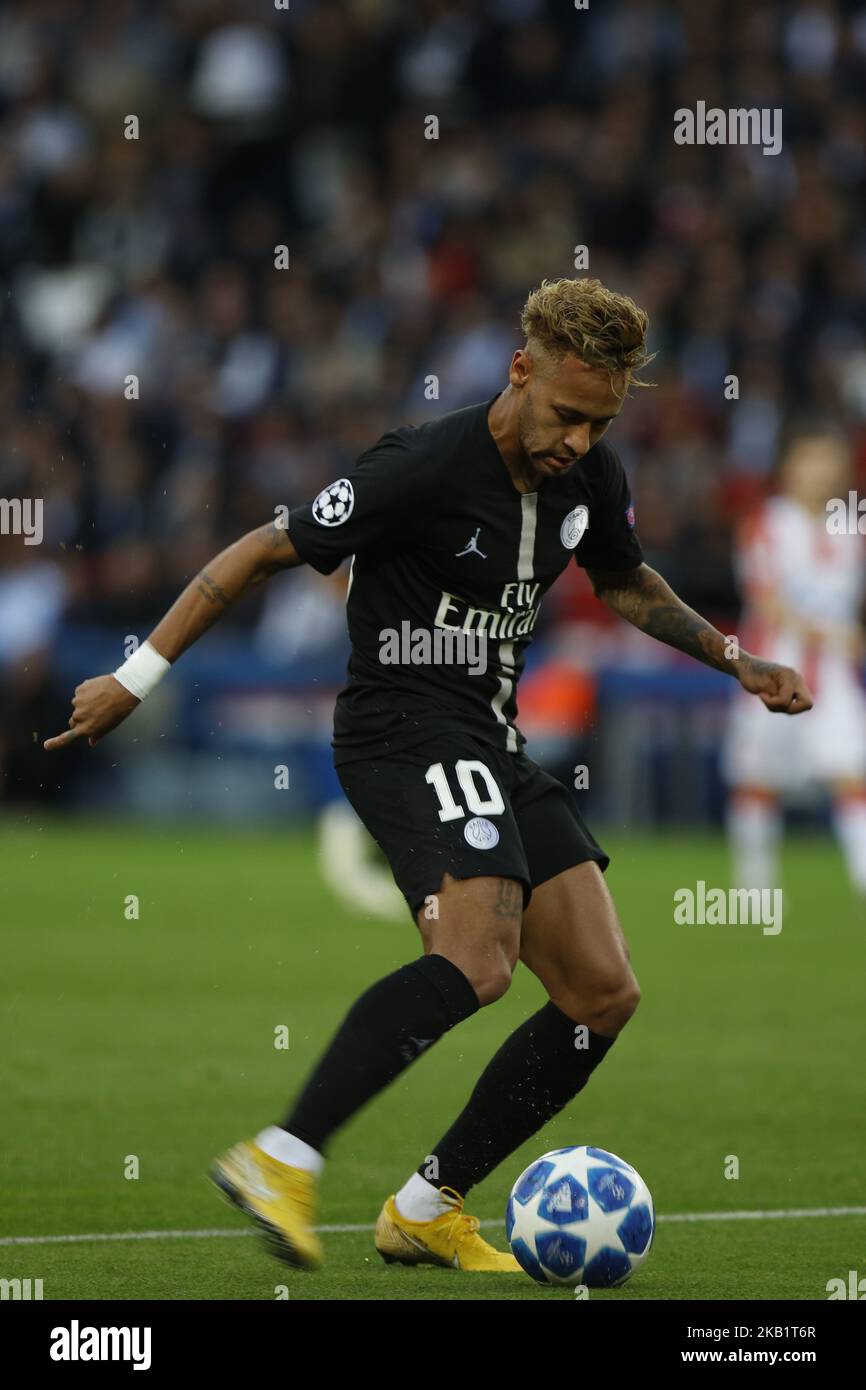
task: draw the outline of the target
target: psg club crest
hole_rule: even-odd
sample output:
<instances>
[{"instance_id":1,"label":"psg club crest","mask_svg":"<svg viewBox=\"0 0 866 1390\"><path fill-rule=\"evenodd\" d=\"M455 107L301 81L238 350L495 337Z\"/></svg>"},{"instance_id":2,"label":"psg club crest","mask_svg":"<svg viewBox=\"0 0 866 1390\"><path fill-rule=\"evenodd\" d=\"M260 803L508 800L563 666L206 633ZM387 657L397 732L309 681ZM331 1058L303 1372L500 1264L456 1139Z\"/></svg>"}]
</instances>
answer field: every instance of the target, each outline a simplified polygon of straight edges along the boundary
<instances>
[{"instance_id":1,"label":"psg club crest","mask_svg":"<svg viewBox=\"0 0 866 1390\"><path fill-rule=\"evenodd\" d=\"M485 817L474 817L466 823L464 830L464 838L471 847L481 850L493 849L499 842L499 832L495 825Z\"/></svg>"},{"instance_id":2,"label":"psg club crest","mask_svg":"<svg viewBox=\"0 0 866 1390\"><path fill-rule=\"evenodd\" d=\"M586 505L579 505L566 515L562 523L560 533L561 542L566 549L573 550L578 545L586 530L589 522L589 511Z\"/></svg>"},{"instance_id":3,"label":"psg club crest","mask_svg":"<svg viewBox=\"0 0 866 1390\"><path fill-rule=\"evenodd\" d=\"M351 482L344 477L331 484L320 492L313 503L312 511L314 520L322 526L333 527L343 524L351 515L354 504L354 495Z\"/></svg>"}]
</instances>

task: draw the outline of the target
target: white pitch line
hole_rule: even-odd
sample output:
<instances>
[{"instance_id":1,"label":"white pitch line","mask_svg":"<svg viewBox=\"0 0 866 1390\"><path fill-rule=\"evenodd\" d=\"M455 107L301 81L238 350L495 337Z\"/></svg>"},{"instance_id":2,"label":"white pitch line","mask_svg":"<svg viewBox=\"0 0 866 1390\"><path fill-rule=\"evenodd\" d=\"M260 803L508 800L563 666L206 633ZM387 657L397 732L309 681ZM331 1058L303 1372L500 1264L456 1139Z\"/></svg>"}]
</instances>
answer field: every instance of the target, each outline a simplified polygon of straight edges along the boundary
<instances>
[{"instance_id":1,"label":"white pitch line","mask_svg":"<svg viewBox=\"0 0 866 1390\"><path fill-rule=\"evenodd\" d=\"M852 1216L866 1215L866 1206L851 1206L849 1207L764 1210L673 1214L662 1214L657 1217L658 1222L681 1222L772 1220Z\"/></svg>"},{"instance_id":2,"label":"white pitch line","mask_svg":"<svg viewBox=\"0 0 866 1390\"><path fill-rule=\"evenodd\" d=\"M0 1237L0 1246L46 1245L167 1239L199 1239L221 1237L246 1237L257 1233L251 1229L224 1229L215 1228L192 1230L163 1230L109 1233L90 1233L41 1236Z\"/></svg>"},{"instance_id":3,"label":"white pitch line","mask_svg":"<svg viewBox=\"0 0 866 1390\"><path fill-rule=\"evenodd\" d=\"M258 1233L253 1229L235 1229L212 1228L191 1230L163 1230L105 1233L65 1234L57 1235L0 1237L0 1246L48 1245L172 1239L196 1239L249 1237ZM657 1215L658 1223L684 1223L866 1216L866 1206L841 1207L664 1214ZM367 1233L375 1229L371 1224L325 1224L316 1229L322 1234ZM502 1228L503 1222L493 1219L484 1219L479 1224L485 1228Z\"/></svg>"}]
</instances>

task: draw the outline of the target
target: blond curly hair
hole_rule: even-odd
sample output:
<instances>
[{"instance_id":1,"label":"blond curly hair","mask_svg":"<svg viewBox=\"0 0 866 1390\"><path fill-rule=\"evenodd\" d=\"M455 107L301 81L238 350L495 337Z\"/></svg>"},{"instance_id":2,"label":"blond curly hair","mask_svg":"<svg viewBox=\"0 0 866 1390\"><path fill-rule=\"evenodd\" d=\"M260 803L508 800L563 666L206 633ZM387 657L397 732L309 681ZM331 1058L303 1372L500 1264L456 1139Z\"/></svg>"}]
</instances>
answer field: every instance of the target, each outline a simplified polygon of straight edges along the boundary
<instances>
[{"instance_id":1,"label":"blond curly hair","mask_svg":"<svg viewBox=\"0 0 866 1390\"><path fill-rule=\"evenodd\" d=\"M529 346L557 363L570 352L591 366L609 370L611 381L624 376L626 396L631 386L644 387L654 384L640 379L635 375L656 356L645 348L649 317L631 298L608 289L596 278L575 279L561 278L544 281L529 294L521 314L521 325Z\"/></svg>"}]
</instances>

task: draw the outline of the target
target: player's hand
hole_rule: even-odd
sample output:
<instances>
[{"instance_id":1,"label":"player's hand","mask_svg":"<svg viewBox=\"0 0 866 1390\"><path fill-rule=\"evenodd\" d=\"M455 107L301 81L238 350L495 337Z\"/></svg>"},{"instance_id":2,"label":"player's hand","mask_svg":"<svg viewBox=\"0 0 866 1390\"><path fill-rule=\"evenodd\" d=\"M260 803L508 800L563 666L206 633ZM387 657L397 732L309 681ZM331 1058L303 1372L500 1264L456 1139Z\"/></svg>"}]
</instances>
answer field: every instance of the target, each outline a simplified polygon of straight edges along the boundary
<instances>
[{"instance_id":1,"label":"player's hand","mask_svg":"<svg viewBox=\"0 0 866 1390\"><path fill-rule=\"evenodd\" d=\"M747 692L758 696L771 712L779 712L791 715L804 712L812 708L813 702L811 693L802 675L792 668L765 661L743 653L735 667L740 683Z\"/></svg>"},{"instance_id":2,"label":"player's hand","mask_svg":"<svg viewBox=\"0 0 866 1390\"><path fill-rule=\"evenodd\" d=\"M69 727L67 731L44 741L43 748L48 751L60 749L85 736L91 748L105 735L117 727L141 702L111 675L103 675L85 681L75 689Z\"/></svg>"}]
</instances>

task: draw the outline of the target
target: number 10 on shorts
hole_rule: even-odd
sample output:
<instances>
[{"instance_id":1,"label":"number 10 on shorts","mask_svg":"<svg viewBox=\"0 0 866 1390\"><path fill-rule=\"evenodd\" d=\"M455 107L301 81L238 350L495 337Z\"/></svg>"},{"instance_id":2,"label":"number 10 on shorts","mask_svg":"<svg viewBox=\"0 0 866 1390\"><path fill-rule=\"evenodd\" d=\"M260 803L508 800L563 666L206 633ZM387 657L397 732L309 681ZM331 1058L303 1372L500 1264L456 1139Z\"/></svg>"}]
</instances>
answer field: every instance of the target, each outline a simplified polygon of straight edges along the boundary
<instances>
[{"instance_id":1,"label":"number 10 on shorts","mask_svg":"<svg viewBox=\"0 0 866 1390\"><path fill-rule=\"evenodd\" d=\"M501 814L506 809L503 797L488 767L480 760L458 760L455 765L456 776L466 804L472 816L488 816ZM448 822L465 816L466 810L454 800L443 765L439 762L430 765L425 775L425 781L434 788L439 800L439 822ZM475 779L477 775L483 781L487 794L486 799L480 795Z\"/></svg>"}]
</instances>

